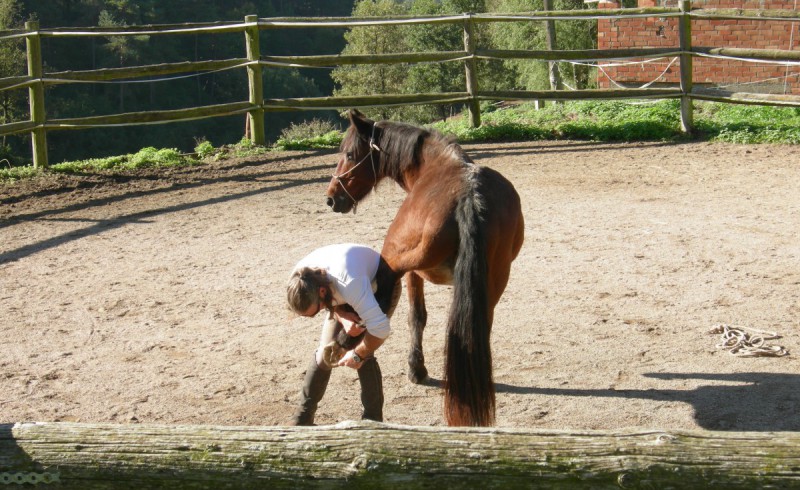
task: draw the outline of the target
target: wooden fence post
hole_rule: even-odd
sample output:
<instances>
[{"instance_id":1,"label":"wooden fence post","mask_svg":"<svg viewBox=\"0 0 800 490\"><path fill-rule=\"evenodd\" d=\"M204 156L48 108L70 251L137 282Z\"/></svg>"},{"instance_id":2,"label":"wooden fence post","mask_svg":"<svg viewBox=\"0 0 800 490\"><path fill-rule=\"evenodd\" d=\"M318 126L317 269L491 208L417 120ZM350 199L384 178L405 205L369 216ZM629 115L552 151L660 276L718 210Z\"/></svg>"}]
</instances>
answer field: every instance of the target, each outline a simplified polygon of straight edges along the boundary
<instances>
[{"instance_id":1,"label":"wooden fence post","mask_svg":"<svg viewBox=\"0 0 800 490\"><path fill-rule=\"evenodd\" d=\"M259 107L248 112L249 134L252 143L259 145L265 145L265 132L263 102L263 85L260 61L260 55L258 17L257 15L249 15L245 17L245 22L248 24L245 29L246 41L247 59L251 64L247 66L249 87L249 102Z\"/></svg>"},{"instance_id":2,"label":"wooden fence post","mask_svg":"<svg viewBox=\"0 0 800 490\"><path fill-rule=\"evenodd\" d=\"M682 94L680 106L681 114L681 129L684 133L691 134L693 130L693 105L691 95L693 88L693 58L691 53L692 47L691 36L692 38L691 23L691 18L689 14L691 10L691 0L681 0L681 10L683 14L680 18L679 28L680 40L680 48L682 53L680 56L680 86Z\"/></svg>"},{"instance_id":3,"label":"wooden fence post","mask_svg":"<svg viewBox=\"0 0 800 490\"><path fill-rule=\"evenodd\" d=\"M43 74L41 50L41 39L38 32L39 28L39 21L29 21L24 24L26 29L33 32L26 37L26 43L28 75L36 81L29 88L30 119L36 126L32 131L32 152L33 164L35 168L46 168L48 164L46 133L44 126L46 115L44 97L44 86L41 79Z\"/></svg>"},{"instance_id":4,"label":"wooden fence post","mask_svg":"<svg viewBox=\"0 0 800 490\"><path fill-rule=\"evenodd\" d=\"M464 29L464 47L467 54L467 58L464 62L465 70L466 90L470 96L469 107L471 127L479 127L481 123L480 105L476 97L477 88L478 86L475 60L473 56L475 52L475 43L473 31L472 13L465 14Z\"/></svg>"}]
</instances>

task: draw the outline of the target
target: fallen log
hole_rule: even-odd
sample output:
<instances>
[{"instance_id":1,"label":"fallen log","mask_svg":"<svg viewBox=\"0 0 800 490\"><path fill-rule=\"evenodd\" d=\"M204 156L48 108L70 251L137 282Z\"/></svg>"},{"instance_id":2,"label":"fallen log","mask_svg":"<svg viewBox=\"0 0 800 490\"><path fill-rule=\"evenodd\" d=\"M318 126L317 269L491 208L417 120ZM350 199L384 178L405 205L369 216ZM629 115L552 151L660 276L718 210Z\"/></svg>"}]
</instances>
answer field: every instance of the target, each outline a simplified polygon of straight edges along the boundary
<instances>
[{"instance_id":1,"label":"fallen log","mask_svg":"<svg viewBox=\"0 0 800 490\"><path fill-rule=\"evenodd\" d=\"M615 432L526 430L522 429L415 427L373 423L345 422L337 425L305 428L277 427L170 426L135 424L24 423L0 425L0 484L29 483L41 488L87 489L128 488L332 488L347 486L353 488L492 488L787 488L800 486L800 432L629 431Z\"/></svg>"}]
</instances>

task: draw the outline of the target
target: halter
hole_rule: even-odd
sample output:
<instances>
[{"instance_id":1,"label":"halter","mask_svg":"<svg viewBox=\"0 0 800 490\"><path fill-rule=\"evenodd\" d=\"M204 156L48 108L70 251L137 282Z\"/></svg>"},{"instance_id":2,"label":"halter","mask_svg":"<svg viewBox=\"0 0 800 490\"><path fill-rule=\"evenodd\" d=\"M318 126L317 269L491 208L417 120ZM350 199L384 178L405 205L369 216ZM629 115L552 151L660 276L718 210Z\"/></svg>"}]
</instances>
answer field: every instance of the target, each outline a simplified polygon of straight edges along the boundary
<instances>
[{"instance_id":1,"label":"halter","mask_svg":"<svg viewBox=\"0 0 800 490\"><path fill-rule=\"evenodd\" d=\"M372 132L369 142L370 149L367 155L366 155L358 162L348 170L338 175L334 172L333 177L341 187L344 192L353 202L353 212L355 213L357 208L358 202L348 191L344 185L341 178L352 172L370 157L371 167L373 171L374 179L373 189L377 184L378 180L374 161L373 150L377 150L379 152L384 152L375 142L374 138L376 125L373 123Z\"/></svg>"}]
</instances>

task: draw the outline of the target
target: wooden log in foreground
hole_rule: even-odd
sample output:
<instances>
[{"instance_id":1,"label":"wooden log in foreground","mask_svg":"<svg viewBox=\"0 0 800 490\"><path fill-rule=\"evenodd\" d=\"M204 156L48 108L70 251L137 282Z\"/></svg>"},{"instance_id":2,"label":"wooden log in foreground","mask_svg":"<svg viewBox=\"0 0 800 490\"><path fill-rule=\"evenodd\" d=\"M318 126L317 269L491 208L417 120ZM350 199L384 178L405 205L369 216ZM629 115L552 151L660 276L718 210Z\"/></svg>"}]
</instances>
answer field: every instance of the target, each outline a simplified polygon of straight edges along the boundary
<instances>
[{"instance_id":1,"label":"wooden log in foreground","mask_svg":"<svg viewBox=\"0 0 800 490\"><path fill-rule=\"evenodd\" d=\"M39 488L98 489L115 488L333 488L337 487L362 488L521 488L797 488L800 484L800 433L789 432L627 431L619 432L417 427L369 423L346 422L333 426L300 428L272 427L169 426L59 423L26 423L0 425L0 484L31 483Z\"/></svg>"}]
</instances>

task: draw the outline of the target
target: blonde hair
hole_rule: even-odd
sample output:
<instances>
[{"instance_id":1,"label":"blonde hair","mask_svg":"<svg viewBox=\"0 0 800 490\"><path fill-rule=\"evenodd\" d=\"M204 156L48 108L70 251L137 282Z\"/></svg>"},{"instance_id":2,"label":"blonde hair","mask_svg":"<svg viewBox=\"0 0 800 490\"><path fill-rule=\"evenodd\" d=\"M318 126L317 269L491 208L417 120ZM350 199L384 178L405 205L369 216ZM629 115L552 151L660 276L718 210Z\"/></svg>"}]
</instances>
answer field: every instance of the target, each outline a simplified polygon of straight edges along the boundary
<instances>
[{"instance_id":1,"label":"blonde hair","mask_svg":"<svg viewBox=\"0 0 800 490\"><path fill-rule=\"evenodd\" d=\"M287 282L287 302L289 309L295 313L299 314L308 310L312 305L321 300L319 296L319 288L323 286L329 287L329 281L326 270L317 268L306 267L302 267L294 271ZM330 292L328 292L325 299L322 300L326 308L330 308Z\"/></svg>"}]
</instances>

